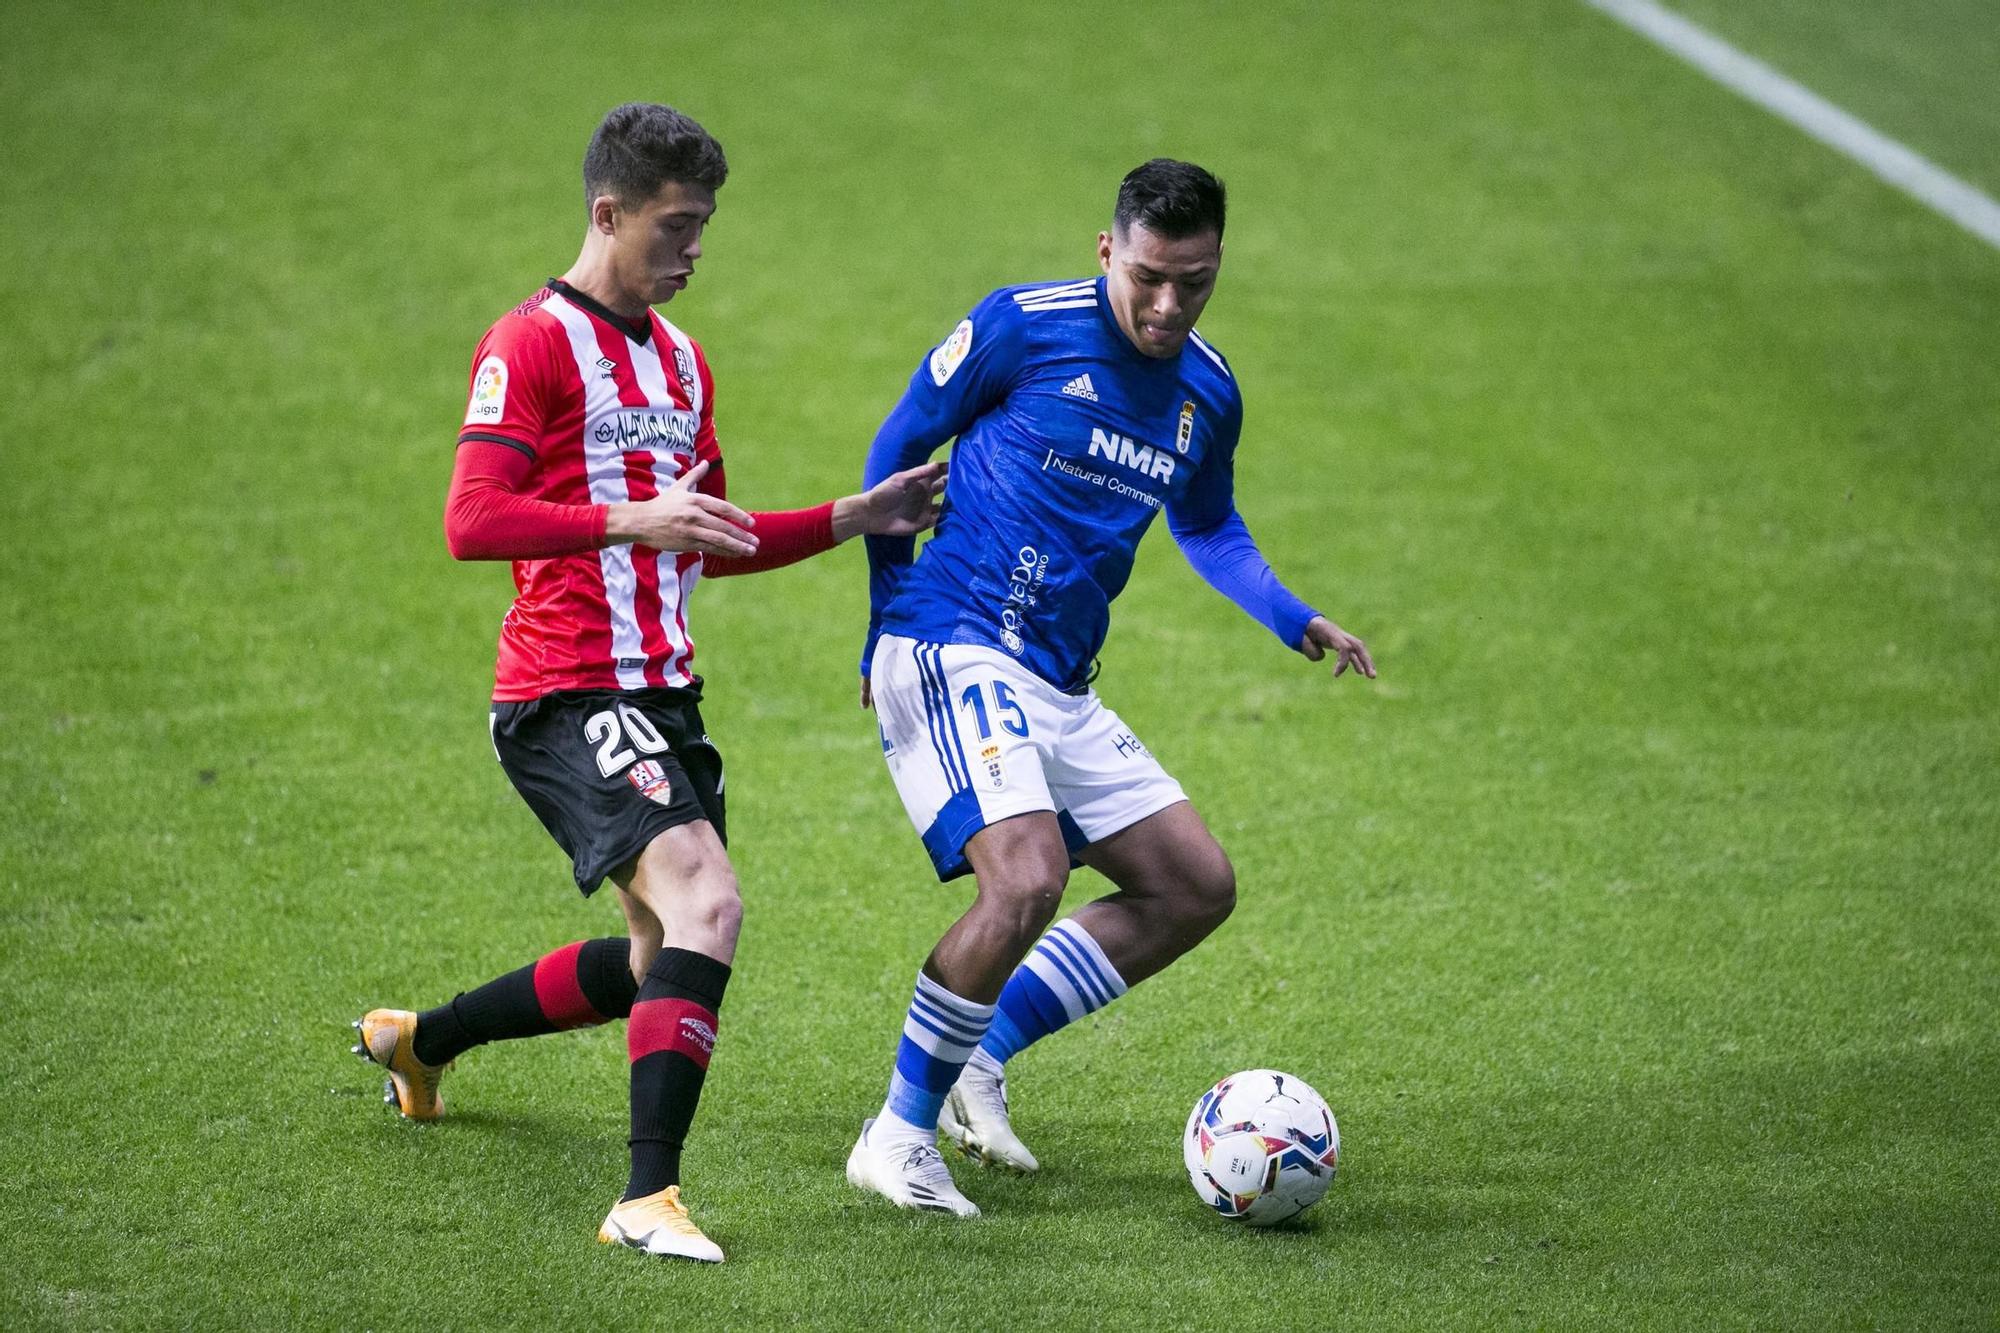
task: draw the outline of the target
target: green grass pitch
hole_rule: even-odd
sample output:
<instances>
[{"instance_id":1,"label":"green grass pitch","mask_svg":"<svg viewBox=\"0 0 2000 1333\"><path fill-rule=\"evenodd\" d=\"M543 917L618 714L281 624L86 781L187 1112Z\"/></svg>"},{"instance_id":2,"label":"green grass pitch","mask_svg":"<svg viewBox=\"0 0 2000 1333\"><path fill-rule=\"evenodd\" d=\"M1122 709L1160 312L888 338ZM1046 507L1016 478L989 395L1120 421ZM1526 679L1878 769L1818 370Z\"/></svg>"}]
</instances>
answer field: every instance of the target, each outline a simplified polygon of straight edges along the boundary
<instances>
[{"instance_id":1,"label":"green grass pitch","mask_svg":"<svg viewBox=\"0 0 2000 1333\"><path fill-rule=\"evenodd\" d=\"M1405 4L1091 7L14 5L0 19L0 294L0 1006L11 1032L0 1118L0 1327L1283 1327L1992 1327L2000 1315L2000 440L2000 255L1569 0ZM1164 536L1149 539L1105 652L1101 690L1185 784L1239 866L1241 908L1198 954L1014 1067L1017 1121L1048 1167L1032 1182L958 1173L988 1215L973 1226L897 1214L844 1184L842 1157L882 1087L913 968L964 898L932 882L852 695L866 593L859 549L697 592L695 619L749 917L687 1175L724 1268L672 1268L591 1243L623 1174L625 1064L617 1028L473 1052L450 1079L447 1124L399 1124L345 1048L363 1007L431 1002L616 921L568 888L564 864L491 761L483 710L506 571L448 561L438 519L472 345L487 323L569 262L582 231L577 161L599 114L628 97L681 104L722 137L734 166L696 283L668 311L710 351L733 492L767 508L840 493L915 361L990 287L1085 274L1118 175L1157 152L1210 163L1232 187L1227 265L1203 331L1229 354L1248 395L1240 502L1280 573L1375 648L1380 683L1330 682L1200 585ZM1690 11L1992 191L2000 120L1983 67L1998 40L1990 5L1927 0L1879 61L1871 6L1759 1ZM1292 1069L1327 1093L1345 1131L1341 1179L1304 1227L1251 1235L1201 1212L1178 1164L1181 1118L1214 1077L1255 1064Z\"/></svg>"}]
</instances>

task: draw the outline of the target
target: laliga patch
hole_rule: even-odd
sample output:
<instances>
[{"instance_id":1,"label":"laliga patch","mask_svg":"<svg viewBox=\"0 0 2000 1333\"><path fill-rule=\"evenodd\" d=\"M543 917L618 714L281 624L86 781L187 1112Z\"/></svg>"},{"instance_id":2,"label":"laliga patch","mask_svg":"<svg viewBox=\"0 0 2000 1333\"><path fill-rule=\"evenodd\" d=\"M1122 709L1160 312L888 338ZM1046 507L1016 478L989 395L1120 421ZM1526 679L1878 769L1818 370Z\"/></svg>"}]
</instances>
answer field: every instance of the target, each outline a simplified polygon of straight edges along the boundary
<instances>
[{"instance_id":1,"label":"laliga patch","mask_svg":"<svg viewBox=\"0 0 2000 1333\"><path fill-rule=\"evenodd\" d=\"M641 795L663 807L672 803L672 787L663 767L658 761L644 760L635 764L627 773L627 779Z\"/></svg>"},{"instance_id":2,"label":"laliga patch","mask_svg":"<svg viewBox=\"0 0 2000 1333\"><path fill-rule=\"evenodd\" d=\"M499 356L488 356L480 363L475 374L469 406L465 421L466 425L499 423L503 417L508 375L506 363Z\"/></svg>"},{"instance_id":3,"label":"laliga patch","mask_svg":"<svg viewBox=\"0 0 2000 1333\"><path fill-rule=\"evenodd\" d=\"M1195 415L1195 404L1190 400L1183 403L1180 414L1176 437L1176 448L1179 453L1185 455L1190 447Z\"/></svg>"},{"instance_id":4,"label":"laliga patch","mask_svg":"<svg viewBox=\"0 0 2000 1333\"><path fill-rule=\"evenodd\" d=\"M969 352L973 339L973 324L969 318L961 321L944 343L932 351L929 363L930 374L938 387L945 386Z\"/></svg>"},{"instance_id":5,"label":"laliga patch","mask_svg":"<svg viewBox=\"0 0 2000 1333\"><path fill-rule=\"evenodd\" d=\"M1006 790L1006 776L1000 748L997 744L988 743L981 751L981 756L991 789L997 792Z\"/></svg>"}]
</instances>

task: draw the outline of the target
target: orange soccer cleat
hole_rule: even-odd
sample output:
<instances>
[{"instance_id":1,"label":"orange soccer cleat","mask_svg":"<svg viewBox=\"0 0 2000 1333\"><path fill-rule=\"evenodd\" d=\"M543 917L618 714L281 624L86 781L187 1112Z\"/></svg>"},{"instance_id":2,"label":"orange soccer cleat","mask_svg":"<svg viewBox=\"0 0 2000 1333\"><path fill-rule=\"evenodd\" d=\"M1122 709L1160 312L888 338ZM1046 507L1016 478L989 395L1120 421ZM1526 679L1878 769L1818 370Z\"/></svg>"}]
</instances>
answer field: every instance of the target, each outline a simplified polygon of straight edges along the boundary
<instances>
[{"instance_id":1,"label":"orange soccer cleat","mask_svg":"<svg viewBox=\"0 0 2000 1333\"><path fill-rule=\"evenodd\" d=\"M442 1075L451 1065L433 1066L421 1062L414 1053L416 1015L408 1010L374 1009L352 1024L361 1039L351 1050L358 1056L383 1067L388 1073L383 1101L394 1106L404 1118L416 1121L434 1121L441 1117L445 1108L438 1090Z\"/></svg>"},{"instance_id":2,"label":"orange soccer cleat","mask_svg":"<svg viewBox=\"0 0 2000 1333\"><path fill-rule=\"evenodd\" d=\"M723 1251L691 1221L676 1184L656 1193L615 1204L597 1234L600 1242L621 1244L652 1255L713 1263L724 1262Z\"/></svg>"}]
</instances>

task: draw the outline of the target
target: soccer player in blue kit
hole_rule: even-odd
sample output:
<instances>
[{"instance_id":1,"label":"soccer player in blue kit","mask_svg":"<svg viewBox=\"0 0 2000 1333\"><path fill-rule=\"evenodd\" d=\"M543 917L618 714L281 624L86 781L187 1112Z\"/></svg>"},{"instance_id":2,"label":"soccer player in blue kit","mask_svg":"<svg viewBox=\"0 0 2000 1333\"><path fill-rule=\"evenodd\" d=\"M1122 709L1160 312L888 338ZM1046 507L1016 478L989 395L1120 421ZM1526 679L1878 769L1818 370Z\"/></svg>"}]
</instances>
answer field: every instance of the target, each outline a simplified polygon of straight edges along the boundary
<instances>
[{"instance_id":1,"label":"soccer player in blue kit","mask_svg":"<svg viewBox=\"0 0 2000 1333\"><path fill-rule=\"evenodd\" d=\"M1233 503L1233 460L1242 418L1241 394L1224 358L1194 331L1221 263L1226 192L1212 174L1187 162L1155 158L1123 178L1110 231L1098 235L1099 278L1006 288L987 296L919 368L871 447L865 472L869 485L918 463L955 436L943 517L918 559L913 538L869 537L872 615L862 666L862 705L876 708L890 773L942 881L973 872L977 895L920 969L883 1110L867 1121L846 1165L849 1181L905 1207L975 1217L979 1209L957 1189L935 1145L940 1129L976 1160L1023 1172L1039 1165L1009 1124L1003 1066L1025 1046L1110 1002L1199 943L1231 913L1236 889L1231 864L1175 781L1090 687L1093 664L1141 538L1159 511L1196 572L1299 654L1374 677L1366 645L1285 589L1262 558ZM1052 926L1073 859L1102 873L1115 889Z\"/></svg>"}]
</instances>

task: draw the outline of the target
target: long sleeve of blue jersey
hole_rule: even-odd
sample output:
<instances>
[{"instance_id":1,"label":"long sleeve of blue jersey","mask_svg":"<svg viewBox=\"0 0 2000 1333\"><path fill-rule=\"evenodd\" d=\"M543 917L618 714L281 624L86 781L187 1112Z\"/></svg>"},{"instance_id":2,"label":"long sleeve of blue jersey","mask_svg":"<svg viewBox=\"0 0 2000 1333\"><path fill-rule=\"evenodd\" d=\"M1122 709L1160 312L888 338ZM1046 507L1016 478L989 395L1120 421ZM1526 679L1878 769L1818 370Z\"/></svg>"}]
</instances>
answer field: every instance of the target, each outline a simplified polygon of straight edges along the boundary
<instances>
[{"instance_id":1,"label":"long sleeve of blue jersey","mask_svg":"<svg viewBox=\"0 0 2000 1333\"><path fill-rule=\"evenodd\" d=\"M872 487L893 474L918 465L1004 398L1020 365L1025 339L1021 313L998 292L984 299L917 368L905 393L879 429L868 453L863 476L863 488ZM883 616L915 554L915 537L866 536L865 542L870 572L870 619L859 669L867 676ZM951 501L949 484L944 502L947 518Z\"/></svg>"},{"instance_id":2,"label":"long sleeve of blue jersey","mask_svg":"<svg viewBox=\"0 0 2000 1333\"><path fill-rule=\"evenodd\" d=\"M1233 481L1234 454L1241 423L1240 403L1224 427L1224 436L1179 501L1168 505L1168 527L1190 564L1205 581L1273 633L1289 648L1298 649L1308 623L1320 614L1285 587L1260 552L1234 504Z\"/></svg>"}]
</instances>

